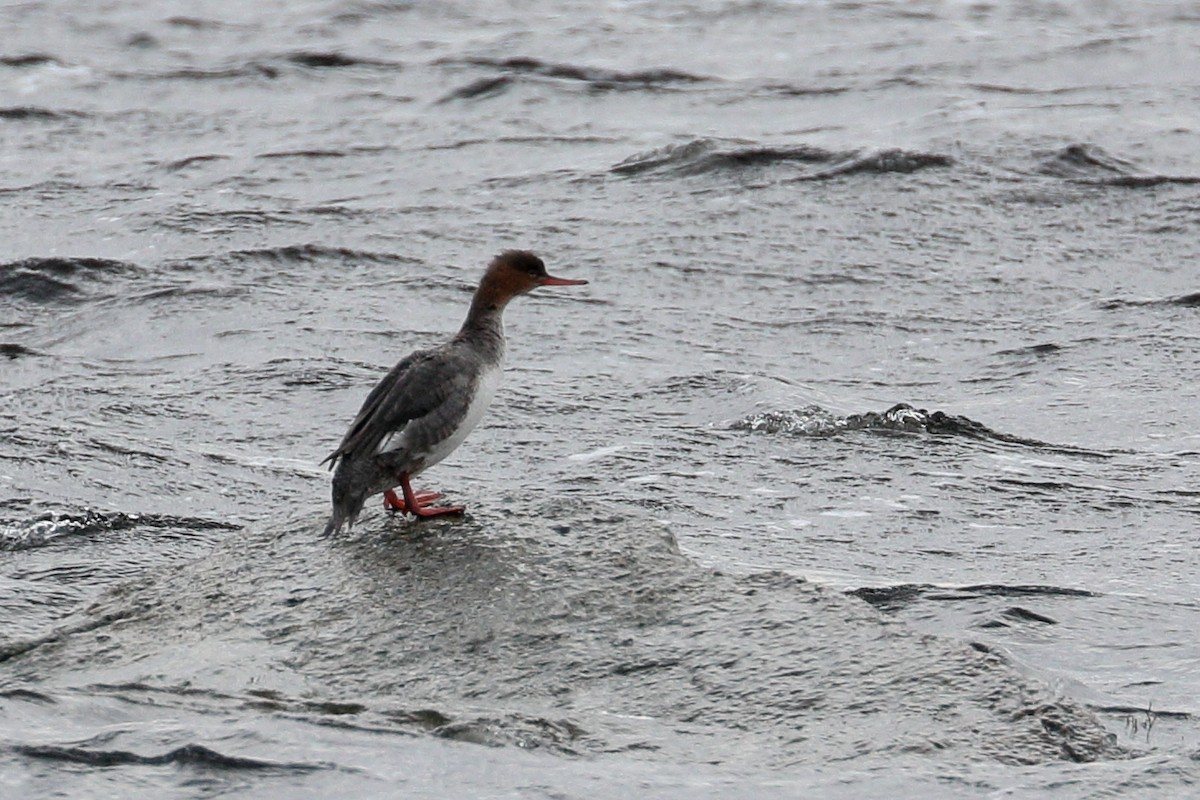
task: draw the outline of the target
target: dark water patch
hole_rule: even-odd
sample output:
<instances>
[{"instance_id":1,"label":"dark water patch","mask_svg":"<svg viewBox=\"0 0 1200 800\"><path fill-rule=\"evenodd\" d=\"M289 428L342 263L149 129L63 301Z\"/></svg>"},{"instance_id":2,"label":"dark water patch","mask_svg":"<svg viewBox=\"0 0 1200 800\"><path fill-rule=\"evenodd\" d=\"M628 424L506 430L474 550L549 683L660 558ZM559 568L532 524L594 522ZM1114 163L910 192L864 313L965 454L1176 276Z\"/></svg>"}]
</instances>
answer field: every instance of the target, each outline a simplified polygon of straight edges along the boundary
<instances>
[{"instance_id":1,"label":"dark water patch","mask_svg":"<svg viewBox=\"0 0 1200 800\"><path fill-rule=\"evenodd\" d=\"M155 217L152 225L192 235L213 236L223 234L235 234L275 226L286 226L311 229L313 225L313 217L353 219L373 216L375 212L336 205L325 204L304 207L260 209L238 209L215 211L198 208L176 209ZM305 153L290 154L302 158L309 157Z\"/></svg>"},{"instance_id":2,"label":"dark water patch","mask_svg":"<svg viewBox=\"0 0 1200 800\"><path fill-rule=\"evenodd\" d=\"M363 67L384 68L397 70L402 68L398 62L349 56L338 52L299 51L285 55L284 59L289 62L310 69L335 69L353 67Z\"/></svg>"},{"instance_id":3,"label":"dark water patch","mask_svg":"<svg viewBox=\"0 0 1200 800\"><path fill-rule=\"evenodd\" d=\"M1168 506L1180 513L1200 513L1200 508L1181 506L1176 496L1159 493L1147 493L1122 491L1112 486L1100 483L1085 483L1060 480L1038 480L1009 477L995 478L991 485L992 492L1018 496L1024 502L1046 502L1056 505L1070 504L1080 507L1088 507L1104 513L1119 512L1160 504Z\"/></svg>"},{"instance_id":4,"label":"dark water patch","mask_svg":"<svg viewBox=\"0 0 1200 800\"><path fill-rule=\"evenodd\" d=\"M1005 617L1024 622L1035 622L1050 625L1057 625L1058 621L1050 617L1019 606L1012 606L1001 612Z\"/></svg>"},{"instance_id":5,"label":"dark water patch","mask_svg":"<svg viewBox=\"0 0 1200 800\"><path fill-rule=\"evenodd\" d=\"M954 592L965 593L971 596L1013 597L1040 596L1099 597L1099 593L1087 590L1047 585L1029 584L974 584L963 586L953 590ZM933 599L958 599L958 596L944 596L938 595Z\"/></svg>"},{"instance_id":6,"label":"dark water patch","mask_svg":"<svg viewBox=\"0 0 1200 800\"><path fill-rule=\"evenodd\" d=\"M631 399L659 396L676 397L702 393L727 396L747 389L750 385L743 376L720 371L673 376L652 383L643 390L637 390L628 395Z\"/></svg>"},{"instance_id":7,"label":"dark water patch","mask_svg":"<svg viewBox=\"0 0 1200 800\"><path fill-rule=\"evenodd\" d=\"M170 707L170 686L211 693L217 715L254 688L258 702L288 705L284 691L261 695L264 675L276 686L303 687L304 703L337 703L337 714L316 713L335 724L386 722L389 708L436 708L436 715L390 721L439 737L567 755L624 752L669 763L751 765L758 770L896 756L917 752L951 763L974 757L1014 764L1113 757L1121 753L1095 718L1022 678L1002 660L898 626L864 604L778 572L736 577L701 568L682 555L668 530L610 507L560 502L533 510L508 504L503 514L416 526L366 518L349 538L321 540L316 517L225 539L208 557L123 586L67 621L55 632L13 651L6 666L15 683L39 692L80 682L164 686L154 708Z\"/></svg>"},{"instance_id":8,"label":"dark water patch","mask_svg":"<svg viewBox=\"0 0 1200 800\"><path fill-rule=\"evenodd\" d=\"M44 705L54 705L57 701L52 696L25 688L16 688L0 690L0 698L10 699L36 703Z\"/></svg>"},{"instance_id":9,"label":"dark water patch","mask_svg":"<svg viewBox=\"0 0 1200 800\"><path fill-rule=\"evenodd\" d=\"M0 663L17 658L41 648L61 642L71 636L103 628L130 616L129 611L117 611L117 612L94 615L87 619L75 619L42 634L5 641L0 641Z\"/></svg>"},{"instance_id":10,"label":"dark water patch","mask_svg":"<svg viewBox=\"0 0 1200 800\"><path fill-rule=\"evenodd\" d=\"M790 176L790 180L820 180L858 173L907 173L926 168L950 166L954 163L952 157L893 149L868 152L835 152L807 145L787 147L765 147L742 142L728 142L710 139L698 139L682 144L672 145L632 156L610 168L610 172L621 175L635 175L652 172L689 176L716 172L745 170L782 165L820 165L798 176Z\"/></svg>"},{"instance_id":11,"label":"dark water patch","mask_svg":"<svg viewBox=\"0 0 1200 800\"><path fill-rule=\"evenodd\" d=\"M49 180L25 185L9 187L0 187L0 196L29 194L31 201L44 202L52 202L73 194L93 191L95 187L61 180Z\"/></svg>"},{"instance_id":12,"label":"dark water patch","mask_svg":"<svg viewBox=\"0 0 1200 800\"><path fill-rule=\"evenodd\" d=\"M926 584L902 584L893 586L877 587L864 587L846 591L847 595L855 596L882 610L891 611L899 610L921 599L927 590L934 587Z\"/></svg>"},{"instance_id":13,"label":"dark water patch","mask_svg":"<svg viewBox=\"0 0 1200 800\"><path fill-rule=\"evenodd\" d=\"M144 755L122 750L95 750L77 747L67 747L43 745L18 745L13 748L16 753L32 758L65 762L84 766L105 767L128 765L157 765L172 764L224 770L261 769L289 772L328 769L328 765L276 762L237 756L229 756L201 745L189 744L158 755Z\"/></svg>"},{"instance_id":14,"label":"dark water patch","mask_svg":"<svg viewBox=\"0 0 1200 800\"><path fill-rule=\"evenodd\" d=\"M229 156L217 154L202 154L188 157L168 162L162 165L165 170L172 171L179 171L197 165L222 160L227 160Z\"/></svg>"},{"instance_id":15,"label":"dark water patch","mask_svg":"<svg viewBox=\"0 0 1200 800\"><path fill-rule=\"evenodd\" d=\"M182 466L181 462L176 454L172 452L168 446L156 443L162 449L149 449L149 443L144 446L138 446L127 444L128 440L105 439L98 436L89 436L85 440L93 453L112 455L156 468L165 468L169 465ZM119 403L115 410L122 411L130 410L127 406L123 408Z\"/></svg>"},{"instance_id":16,"label":"dark water patch","mask_svg":"<svg viewBox=\"0 0 1200 800\"><path fill-rule=\"evenodd\" d=\"M362 264L366 263L384 265L422 263L420 259L399 254L334 247L310 243L304 244L234 251L215 257L227 261L252 260L277 264L311 264L329 262L352 264Z\"/></svg>"},{"instance_id":17,"label":"dark water patch","mask_svg":"<svg viewBox=\"0 0 1200 800\"><path fill-rule=\"evenodd\" d=\"M275 65L254 61L243 63L211 67L189 67L169 70L161 72L114 72L111 77L119 79L155 81L160 80L189 81L223 81L244 78L259 78L274 79L279 77L280 69Z\"/></svg>"},{"instance_id":18,"label":"dark water patch","mask_svg":"<svg viewBox=\"0 0 1200 800\"><path fill-rule=\"evenodd\" d=\"M1045 88L993 83L968 83L968 87L979 92L1038 96L1043 95L1056 95L1078 93L1085 91L1084 87L1067 87Z\"/></svg>"},{"instance_id":19,"label":"dark water patch","mask_svg":"<svg viewBox=\"0 0 1200 800\"><path fill-rule=\"evenodd\" d=\"M232 28L237 26L230 23L212 19L182 15L176 15L167 18L164 22L168 25L173 27L184 28L191 30L219 30Z\"/></svg>"},{"instance_id":20,"label":"dark water patch","mask_svg":"<svg viewBox=\"0 0 1200 800\"><path fill-rule=\"evenodd\" d=\"M0 342L0 358L6 358L11 360L15 360L19 358L45 356L46 354L19 343L4 342Z\"/></svg>"},{"instance_id":21,"label":"dark water patch","mask_svg":"<svg viewBox=\"0 0 1200 800\"><path fill-rule=\"evenodd\" d=\"M1048 342L1018 347L1000 349L992 352L981 367L968 372L958 379L962 384L973 385L991 384L1001 387L1007 387L1015 380L1027 380L1036 378L1047 362L1065 359L1072 350L1082 346L1099 344L1102 340L1096 337L1079 337L1066 344Z\"/></svg>"},{"instance_id":22,"label":"dark water patch","mask_svg":"<svg viewBox=\"0 0 1200 800\"><path fill-rule=\"evenodd\" d=\"M413 711L405 710L390 710L383 712L383 716L394 721L407 725L416 725L428 730L433 730L451 723L452 719L447 715L434 709L425 708Z\"/></svg>"},{"instance_id":23,"label":"dark water patch","mask_svg":"<svg viewBox=\"0 0 1200 800\"><path fill-rule=\"evenodd\" d=\"M1061 353L1064 349L1063 346L1055 343L1042 343L1022 347L1005 349L996 351L995 355L1006 356L1034 356L1039 357Z\"/></svg>"},{"instance_id":24,"label":"dark water patch","mask_svg":"<svg viewBox=\"0 0 1200 800\"><path fill-rule=\"evenodd\" d=\"M175 529L195 531L238 530L241 526L223 521L203 518L153 514L131 514L123 512L89 510L76 513L46 512L32 519L11 522L0 528L0 551L14 551L46 546L65 537L90 536L101 533L133 529Z\"/></svg>"},{"instance_id":25,"label":"dark water patch","mask_svg":"<svg viewBox=\"0 0 1200 800\"><path fill-rule=\"evenodd\" d=\"M128 47L143 49L153 49L161 46L160 42L157 38L146 32L140 32L127 37L124 44Z\"/></svg>"},{"instance_id":26,"label":"dark water patch","mask_svg":"<svg viewBox=\"0 0 1200 800\"><path fill-rule=\"evenodd\" d=\"M377 214L373 210L353 208L334 203L335 204L325 204L305 206L297 209L300 213L314 217L326 219L334 218L339 219L375 219Z\"/></svg>"},{"instance_id":27,"label":"dark water patch","mask_svg":"<svg viewBox=\"0 0 1200 800\"><path fill-rule=\"evenodd\" d=\"M1171 307L1200 308L1200 292L1190 293L1162 298L1142 298L1138 299L1120 298L1111 298L1099 302L1098 307L1104 310L1116 310L1135 307Z\"/></svg>"},{"instance_id":28,"label":"dark water patch","mask_svg":"<svg viewBox=\"0 0 1200 800\"><path fill-rule=\"evenodd\" d=\"M369 707L363 703L331 700L317 701L300 700L289 698L276 690L256 689L246 692L254 698L247 702L252 707L264 710L279 711L304 712L338 717L361 715L369 711ZM423 712L395 712L394 717L398 720L411 721L415 720L438 719L437 724L443 724L449 720L442 715L432 711L427 714ZM136 685L129 687L139 691L155 692L154 688L146 685ZM203 693L212 696L211 692ZM119 689L127 687L113 687Z\"/></svg>"},{"instance_id":29,"label":"dark water patch","mask_svg":"<svg viewBox=\"0 0 1200 800\"><path fill-rule=\"evenodd\" d=\"M879 265L863 263L848 263L835 270L827 271L813 271L796 277L801 283L816 287L829 287L843 285L870 287L885 285L888 281L888 277L876 274Z\"/></svg>"},{"instance_id":30,"label":"dark water patch","mask_svg":"<svg viewBox=\"0 0 1200 800\"><path fill-rule=\"evenodd\" d=\"M1132 34L1128 35L1109 35L1093 37L1081 42L1071 44L1063 48L1064 52L1085 52L1118 48L1124 50L1126 45L1147 41L1148 37L1142 34Z\"/></svg>"},{"instance_id":31,"label":"dark water patch","mask_svg":"<svg viewBox=\"0 0 1200 800\"><path fill-rule=\"evenodd\" d=\"M311 159L322 158L340 158L349 155L344 151L339 150L317 149L305 149L307 150L284 151L276 151L259 154L255 157L266 159L299 158Z\"/></svg>"},{"instance_id":32,"label":"dark water patch","mask_svg":"<svg viewBox=\"0 0 1200 800\"><path fill-rule=\"evenodd\" d=\"M840 155L819 148L802 145L791 147L764 147L742 142L734 143L705 138L667 146L644 153L636 154L610 168L610 172L620 175L637 175L650 172L661 172L679 175L698 175L721 171L768 167L777 164L804 163L824 163L837 159Z\"/></svg>"},{"instance_id":33,"label":"dark water patch","mask_svg":"<svg viewBox=\"0 0 1200 800\"><path fill-rule=\"evenodd\" d=\"M785 83L769 83L763 86L763 90L769 93L787 97L799 97L833 95L841 94L851 90L849 86L816 86Z\"/></svg>"},{"instance_id":34,"label":"dark water patch","mask_svg":"<svg viewBox=\"0 0 1200 800\"><path fill-rule=\"evenodd\" d=\"M79 301L84 294L84 284L88 281L134 271L138 268L131 263L99 258L36 257L0 264L0 295L8 295L42 304L68 304Z\"/></svg>"},{"instance_id":35,"label":"dark water patch","mask_svg":"<svg viewBox=\"0 0 1200 800\"><path fill-rule=\"evenodd\" d=\"M612 137L584 135L580 136L570 135L538 134L528 135L508 135L474 141L473 144L485 144L494 142L520 144L569 144L592 143L613 143L618 140ZM441 149L437 146L430 146L426 149Z\"/></svg>"},{"instance_id":36,"label":"dark water patch","mask_svg":"<svg viewBox=\"0 0 1200 800\"><path fill-rule=\"evenodd\" d=\"M0 56L0 66L20 68L61 63L56 59L49 55L37 53L30 53L28 54L5 56Z\"/></svg>"},{"instance_id":37,"label":"dark water patch","mask_svg":"<svg viewBox=\"0 0 1200 800\"><path fill-rule=\"evenodd\" d=\"M305 226L311 223L303 215L288 211L251 209L211 210L197 208L173 210L155 217L153 222L155 226L188 234L203 234L207 235L232 234L276 225Z\"/></svg>"},{"instance_id":38,"label":"dark water patch","mask_svg":"<svg viewBox=\"0 0 1200 800\"><path fill-rule=\"evenodd\" d=\"M419 6L411 0L356 0L335 12L331 15L331 20L338 23L351 24L360 24L381 17L385 17L410 11Z\"/></svg>"},{"instance_id":39,"label":"dark water patch","mask_svg":"<svg viewBox=\"0 0 1200 800\"><path fill-rule=\"evenodd\" d=\"M988 597L1100 597L1098 593L1086 590L1045 585L1024 585L980 584L957 587L936 586L931 584L901 584L881 587L865 587L847 590L846 594L857 597L882 610L890 612L899 611L921 601L955 602Z\"/></svg>"},{"instance_id":40,"label":"dark water patch","mask_svg":"<svg viewBox=\"0 0 1200 800\"><path fill-rule=\"evenodd\" d=\"M83 112L54 110L32 106L0 107L0 120L21 121L55 121L86 116Z\"/></svg>"},{"instance_id":41,"label":"dark water patch","mask_svg":"<svg viewBox=\"0 0 1200 800\"><path fill-rule=\"evenodd\" d=\"M227 385L234 391L252 391L264 397L277 397L283 400L294 395L296 388L323 392L344 390L348 386L356 386L378 374L378 366L345 361L327 356L319 358L276 358L257 365L235 366L221 365L216 369L225 374L214 382L218 385Z\"/></svg>"},{"instance_id":42,"label":"dark water patch","mask_svg":"<svg viewBox=\"0 0 1200 800\"><path fill-rule=\"evenodd\" d=\"M508 91L515 83L515 79L510 76L497 76L478 79L443 96L436 102L445 103L460 100L470 100L496 97Z\"/></svg>"},{"instance_id":43,"label":"dark water patch","mask_svg":"<svg viewBox=\"0 0 1200 800\"><path fill-rule=\"evenodd\" d=\"M273 80L282 77L285 73L300 74L352 68L382 69L395 71L402 69L402 65L395 61L355 57L335 52L298 51L280 55L209 66L192 66L162 71L118 71L111 74L114 78L131 80L224 81L244 78Z\"/></svg>"},{"instance_id":44,"label":"dark water patch","mask_svg":"<svg viewBox=\"0 0 1200 800\"><path fill-rule=\"evenodd\" d=\"M128 299L132 302L155 302L168 299L191 298L202 300L211 298L216 299L224 299L242 296L251 290L244 287L222 286L185 285L164 287L154 289L132 295Z\"/></svg>"},{"instance_id":45,"label":"dark water patch","mask_svg":"<svg viewBox=\"0 0 1200 800\"><path fill-rule=\"evenodd\" d=\"M1168 175L1154 174L1152 175L1142 175L1120 176L1093 181L1089 183L1116 187L1137 188L1153 187L1166 184L1172 184L1187 185L1200 183L1200 176L1180 175Z\"/></svg>"},{"instance_id":46,"label":"dark water patch","mask_svg":"<svg viewBox=\"0 0 1200 800\"><path fill-rule=\"evenodd\" d=\"M434 63L485 67L516 75L535 75L540 77L585 83L592 90L634 90L655 89L678 84L692 84L711 81L711 78L668 68L642 70L629 72L600 68L548 62L533 57L512 57L504 59L481 57L442 59Z\"/></svg>"},{"instance_id":47,"label":"dark water patch","mask_svg":"<svg viewBox=\"0 0 1200 800\"><path fill-rule=\"evenodd\" d=\"M360 373L340 368L338 364L333 364L327 359L276 359L267 363L267 368L274 371L285 389L308 388L323 391L333 391L343 389L362 377Z\"/></svg>"},{"instance_id":48,"label":"dark water patch","mask_svg":"<svg viewBox=\"0 0 1200 800\"><path fill-rule=\"evenodd\" d=\"M1013 606L1000 611L1000 618L988 620L978 624L979 629L1000 629L1012 627L1014 623L1034 623L1050 625L1057 625L1058 621L1052 618L1019 606Z\"/></svg>"},{"instance_id":49,"label":"dark water patch","mask_svg":"<svg viewBox=\"0 0 1200 800\"><path fill-rule=\"evenodd\" d=\"M340 149L309 149L274 151L257 154L255 158L266 159L286 159L295 158L316 159L349 157L366 155L367 156L374 156L391 148L388 146L359 146Z\"/></svg>"}]
</instances>

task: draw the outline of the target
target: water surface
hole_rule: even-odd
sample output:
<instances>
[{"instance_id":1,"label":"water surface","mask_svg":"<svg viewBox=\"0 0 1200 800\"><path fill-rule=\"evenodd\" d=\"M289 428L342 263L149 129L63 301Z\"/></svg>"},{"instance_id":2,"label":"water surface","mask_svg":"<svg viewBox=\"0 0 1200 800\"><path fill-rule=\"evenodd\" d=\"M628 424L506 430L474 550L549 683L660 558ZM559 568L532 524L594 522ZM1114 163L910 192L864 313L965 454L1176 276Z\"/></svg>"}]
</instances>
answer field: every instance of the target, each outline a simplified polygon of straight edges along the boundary
<instances>
[{"instance_id":1,"label":"water surface","mask_svg":"<svg viewBox=\"0 0 1200 800\"><path fill-rule=\"evenodd\" d=\"M1189 4L726 3L533 5L361 3L150 5L123 0L91 10L33 1L0 10L0 233L0 653L5 780L21 793L303 796L408 794L723 797L746 789L777 796L1184 795L1195 779L1197 459L1197 218L1196 14ZM590 279L588 288L522 297L508 312L509 370L490 415L456 455L422 478L471 513L418 528L371 508L349 538L320 541L329 481L317 464L336 444L367 390L396 359L455 330L486 259L505 247L535 248L555 274Z\"/></svg>"}]
</instances>

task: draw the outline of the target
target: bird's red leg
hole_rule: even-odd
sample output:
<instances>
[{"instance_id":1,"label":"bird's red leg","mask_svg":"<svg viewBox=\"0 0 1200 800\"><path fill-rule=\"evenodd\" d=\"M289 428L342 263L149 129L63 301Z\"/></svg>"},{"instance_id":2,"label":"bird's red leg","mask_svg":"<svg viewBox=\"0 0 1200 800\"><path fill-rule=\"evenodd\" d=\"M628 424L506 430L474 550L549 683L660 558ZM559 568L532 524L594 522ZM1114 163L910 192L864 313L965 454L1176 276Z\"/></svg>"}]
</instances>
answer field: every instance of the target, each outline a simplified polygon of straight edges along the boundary
<instances>
[{"instance_id":1,"label":"bird's red leg","mask_svg":"<svg viewBox=\"0 0 1200 800\"><path fill-rule=\"evenodd\" d=\"M437 493L428 492L418 495L414 493L411 487L408 474L401 474L401 487L404 497L405 510L421 518L439 516L449 514L461 514L464 510L463 506L449 507L427 507L422 505L426 500L442 496Z\"/></svg>"},{"instance_id":2,"label":"bird's red leg","mask_svg":"<svg viewBox=\"0 0 1200 800\"><path fill-rule=\"evenodd\" d=\"M389 489L384 492L384 506L386 510L396 512L407 513L408 509L407 503L399 496L395 493L394 489ZM420 492L413 495L418 504L423 504L442 497L442 493L436 492Z\"/></svg>"},{"instance_id":3,"label":"bird's red leg","mask_svg":"<svg viewBox=\"0 0 1200 800\"><path fill-rule=\"evenodd\" d=\"M384 492L384 508L389 511L400 512L404 512L406 508L403 501L395 493L393 489L389 489Z\"/></svg>"}]
</instances>

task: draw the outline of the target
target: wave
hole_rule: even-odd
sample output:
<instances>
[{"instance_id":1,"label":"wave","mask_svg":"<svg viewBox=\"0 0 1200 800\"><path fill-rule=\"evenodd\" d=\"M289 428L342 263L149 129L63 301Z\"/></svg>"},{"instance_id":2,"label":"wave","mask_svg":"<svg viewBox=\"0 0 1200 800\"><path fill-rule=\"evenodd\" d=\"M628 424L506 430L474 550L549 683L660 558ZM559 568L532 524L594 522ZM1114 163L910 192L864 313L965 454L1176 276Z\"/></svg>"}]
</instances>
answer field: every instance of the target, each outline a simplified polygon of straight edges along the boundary
<instances>
[{"instance_id":1,"label":"wave","mask_svg":"<svg viewBox=\"0 0 1200 800\"><path fill-rule=\"evenodd\" d=\"M1000 432L965 416L916 408L906 403L899 403L882 412L871 411L843 416L836 415L818 406L812 405L797 409L756 413L734 421L729 426L731 430L743 430L756 433L785 434L800 436L826 436L851 431L869 431L955 435L963 437L1101 458L1111 457L1111 453L1049 443L1038 440Z\"/></svg>"},{"instance_id":2,"label":"wave","mask_svg":"<svg viewBox=\"0 0 1200 800\"><path fill-rule=\"evenodd\" d=\"M866 151L837 152L807 145L784 146L763 146L745 142L734 142L702 138L633 155L610 168L610 172L621 175L633 175L655 172L687 176L735 170L756 169L782 164L817 165L816 169L792 178L796 180L819 180L862 172L887 173L899 172L906 173L930 167L949 166L955 162L948 156L893 149Z\"/></svg>"},{"instance_id":3,"label":"wave","mask_svg":"<svg viewBox=\"0 0 1200 800\"><path fill-rule=\"evenodd\" d=\"M1099 308L1106 310L1116 310L1124 308L1149 306L1154 307L1167 307L1200 308L1200 291L1181 295L1177 295L1160 298L1144 298L1140 299L1122 298L1111 298L1099 302Z\"/></svg>"},{"instance_id":4,"label":"wave","mask_svg":"<svg viewBox=\"0 0 1200 800\"><path fill-rule=\"evenodd\" d=\"M67 304L79 301L85 293L84 285L89 280L138 270L136 266L128 262L100 258L80 257L34 257L0 265L0 296L6 295L41 304Z\"/></svg>"},{"instance_id":5,"label":"wave","mask_svg":"<svg viewBox=\"0 0 1200 800\"><path fill-rule=\"evenodd\" d=\"M297 74L301 71L316 72L333 69L362 68L377 70L397 71L404 68L402 63L390 60L351 56L335 51L293 51L280 54L211 66L188 67L161 71L118 71L111 74L113 78L131 80L184 80L193 81L226 80L242 78L256 78L277 79L288 73Z\"/></svg>"},{"instance_id":6,"label":"wave","mask_svg":"<svg viewBox=\"0 0 1200 800\"><path fill-rule=\"evenodd\" d=\"M930 169L955 167L959 162L954 156L943 153L895 148L864 149L839 151L808 145L762 145L751 141L734 139L696 138L632 155L609 168L612 174L634 176L650 173L685 176L786 166L799 172L787 178L796 181L826 180L854 174L904 174ZM1200 182L1200 176L1160 174L1143 169L1133 162L1117 157L1094 145L1072 144L1041 158L1034 168L1035 172L1075 183L1104 186L1137 188L1168 184L1191 184ZM507 86L479 86L467 94L503 91Z\"/></svg>"},{"instance_id":7,"label":"wave","mask_svg":"<svg viewBox=\"0 0 1200 800\"><path fill-rule=\"evenodd\" d=\"M1134 162L1111 154L1099 146L1086 143L1073 143L1044 157L1037 169L1040 173L1077 183L1132 188L1150 187L1165 184L1189 184L1200 183L1200 176L1166 175L1147 171Z\"/></svg>"},{"instance_id":8,"label":"wave","mask_svg":"<svg viewBox=\"0 0 1200 800\"><path fill-rule=\"evenodd\" d=\"M738 577L704 568L684 556L667 528L618 508L562 500L525 512L415 526L365 520L352 537L326 541L317 535L322 520L308 514L268 529L227 536L208 557L121 586L45 634L3 648L8 688L46 695L45 685L81 685L98 694L113 686L147 687L121 696L152 711L153 721L175 704L226 718L260 706L313 722L581 755L627 752L643 759L682 764L752 764L758 769L908 757L915 752L949 764L979 758L1009 763L1099 759L1121 754L1101 724L1080 707L1021 676L1005 660L889 622L861 601L776 571ZM306 687L301 698L279 689L262 694L261 675L278 687Z\"/></svg>"},{"instance_id":9,"label":"wave","mask_svg":"<svg viewBox=\"0 0 1200 800\"><path fill-rule=\"evenodd\" d=\"M91 536L100 533L133 529L177 529L197 531L226 530L239 530L242 526L218 520L158 514L140 514L87 510L82 512L64 513L48 512L34 518L0 526L0 551L16 551L42 547L70 536Z\"/></svg>"},{"instance_id":10,"label":"wave","mask_svg":"<svg viewBox=\"0 0 1200 800\"><path fill-rule=\"evenodd\" d=\"M107 767L123 765L162 765L166 764L198 766L207 770L214 769L267 769L285 772L306 771L330 768L326 765L275 762L238 756L230 756L201 745L189 744L158 755L143 755L123 750L104 750L70 747L39 745L14 745L13 750L18 754L33 758L97 767Z\"/></svg>"},{"instance_id":11,"label":"wave","mask_svg":"<svg viewBox=\"0 0 1200 800\"><path fill-rule=\"evenodd\" d=\"M371 263L378 264L407 264L420 263L420 259L393 253L325 246L311 243L304 244L232 251L221 258L234 260L249 259L281 263L309 264L328 261L343 262L351 264Z\"/></svg>"},{"instance_id":12,"label":"wave","mask_svg":"<svg viewBox=\"0 0 1200 800\"><path fill-rule=\"evenodd\" d=\"M155 217L152 223L157 226L190 234L202 232L210 236L218 231L231 234L236 232L268 226L290 226L300 228L311 227L313 217L353 218L372 214L370 212L339 205L322 205L305 207L264 209L246 208L214 211L196 207L173 209Z\"/></svg>"},{"instance_id":13,"label":"wave","mask_svg":"<svg viewBox=\"0 0 1200 800\"><path fill-rule=\"evenodd\" d=\"M626 71L579 65L548 62L533 57L513 57L500 59L486 57L443 58L434 63L448 65L482 67L500 71L510 76L532 75L544 78L584 83L592 90L635 90L656 89L679 84L694 84L712 81L708 77L668 68Z\"/></svg>"},{"instance_id":14,"label":"wave","mask_svg":"<svg viewBox=\"0 0 1200 800\"><path fill-rule=\"evenodd\" d=\"M865 587L849 590L845 594L857 597L882 610L895 611L906 607L918 601L930 600L939 601L954 601L982 597L1039 597L1043 596L1098 597L1098 593L1087 590L1046 585L1029 585L981 584L958 586L941 586L930 584L900 584L882 587Z\"/></svg>"},{"instance_id":15,"label":"wave","mask_svg":"<svg viewBox=\"0 0 1200 800\"><path fill-rule=\"evenodd\" d=\"M650 151L633 155L609 169L613 174L634 175L649 172L667 172L682 175L694 175L727 170L768 166L779 163L826 163L837 159L838 155L824 149L803 145L792 147L766 147L743 143L731 143L710 139L696 139L685 143L670 145Z\"/></svg>"},{"instance_id":16,"label":"wave","mask_svg":"<svg viewBox=\"0 0 1200 800\"><path fill-rule=\"evenodd\" d=\"M349 157L359 155L373 155L388 149L388 146L358 146L342 149L312 148L308 149L273 151L257 154L256 158L264 159L281 158L332 158Z\"/></svg>"},{"instance_id":17,"label":"wave","mask_svg":"<svg viewBox=\"0 0 1200 800\"><path fill-rule=\"evenodd\" d=\"M304 215L293 210L267 210L248 208L221 210L208 210L200 208L176 208L154 217L153 225L190 234L204 231L210 234L217 233L232 233L253 228L277 225L305 226L310 223L304 219Z\"/></svg>"},{"instance_id":18,"label":"wave","mask_svg":"<svg viewBox=\"0 0 1200 800\"><path fill-rule=\"evenodd\" d=\"M491 58L487 57L459 57L437 60L435 64L481 67L499 71L501 75L477 80L445 95L440 102L496 96L514 85L523 75L584 84L589 90L600 91L623 90L659 90L683 86L732 85L729 81L716 77L670 68L625 71L589 66L549 62L530 57ZM760 85L746 87L741 84L732 84L740 89L739 94L762 94L790 98L834 95L852 91L850 86L838 84L803 84L779 80L770 80Z\"/></svg>"},{"instance_id":19,"label":"wave","mask_svg":"<svg viewBox=\"0 0 1200 800\"><path fill-rule=\"evenodd\" d=\"M864 172L881 174L894 173L909 173L928 168L953 166L956 162L951 156L939 154L911 151L895 148L860 152L851 154L825 169L816 173L798 178L796 180L816 180Z\"/></svg>"}]
</instances>

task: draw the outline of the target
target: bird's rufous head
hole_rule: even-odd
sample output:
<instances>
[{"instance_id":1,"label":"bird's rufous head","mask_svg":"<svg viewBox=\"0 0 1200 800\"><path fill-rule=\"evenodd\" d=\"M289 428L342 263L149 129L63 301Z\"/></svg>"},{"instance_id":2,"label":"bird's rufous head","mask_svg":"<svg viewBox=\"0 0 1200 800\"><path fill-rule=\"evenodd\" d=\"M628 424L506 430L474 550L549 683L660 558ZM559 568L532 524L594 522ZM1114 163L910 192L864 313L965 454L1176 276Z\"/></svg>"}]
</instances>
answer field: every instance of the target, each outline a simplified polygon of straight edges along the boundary
<instances>
[{"instance_id":1,"label":"bird's rufous head","mask_svg":"<svg viewBox=\"0 0 1200 800\"><path fill-rule=\"evenodd\" d=\"M588 280L558 278L547 273L544 262L530 251L520 250L508 250L495 257L489 265L483 283L504 302L517 295L526 293L540 286L567 286L588 284Z\"/></svg>"}]
</instances>

